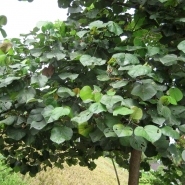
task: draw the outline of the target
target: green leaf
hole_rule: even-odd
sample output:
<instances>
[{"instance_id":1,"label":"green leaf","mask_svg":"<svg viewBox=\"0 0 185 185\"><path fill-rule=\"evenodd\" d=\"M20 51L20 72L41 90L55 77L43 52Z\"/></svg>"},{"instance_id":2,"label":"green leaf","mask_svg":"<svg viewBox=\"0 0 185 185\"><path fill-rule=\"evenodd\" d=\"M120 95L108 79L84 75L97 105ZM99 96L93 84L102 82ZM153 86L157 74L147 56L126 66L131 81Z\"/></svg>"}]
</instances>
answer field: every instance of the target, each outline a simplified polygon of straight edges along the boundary
<instances>
[{"instance_id":1,"label":"green leaf","mask_svg":"<svg viewBox=\"0 0 185 185\"><path fill-rule=\"evenodd\" d=\"M123 31L121 27L116 23L112 21L109 21L109 22L105 24L110 32L113 32L114 34L119 36L119 35L123 33Z\"/></svg>"},{"instance_id":2,"label":"green leaf","mask_svg":"<svg viewBox=\"0 0 185 185\"><path fill-rule=\"evenodd\" d=\"M82 123L86 122L92 117L93 113L88 110L86 110L82 112L78 115L71 119L71 121L77 122L78 123Z\"/></svg>"},{"instance_id":3,"label":"green leaf","mask_svg":"<svg viewBox=\"0 0 185 185\"><path fill-rule=\"evenodd\" d=\"M182 158L185 162L185 150L183 150L182 154Z\"/></svg>"},{"instance_id":4,"label":"green leaf","mask_svg":"<svg viewBox=\"0 0 185 185\"><path fill-rule=\"evenodd\" d=\"M36 93L35 89L34 89L30 87L31 88L25 89L19 93L17 97L18 97L18 102L21 103L25 103L29 102L29 100L33 99Z\"/></svg>"},{"instance_id":5,"label":"green leaf","mask_svg":"<svg viewBox=\"0 0 185 185\"><path fill-rule=\"evenodd\" d=\"M95 18L99 12L99 10L97 9L92 9L85 14L86 16L87 17L91 19ZM87 1L89 4L93 3L93 0L89 1ZM91 3L89 3L89 2L90 2ZM87 5L86 4L86 6L87 6Z\"/></svg>"},{"instance_id":6,"label":"green leaf","mask_svg":"<svg viewBox=\"0 0 185 185\"><path fill-rule=\"evenodd\" d=\"M135 111L128 108L120 106L120 107L115 108L113 112L113 115L116 116L119 114L120 115L128 115L133 113Z\"/></svg>"},{"instance_id":7,"label":"green leaf","mask_svg":"<svg viewBox=\"0 0 185 185\"><path fill-rule=\"evenodd\" d=\"M71 128L64 126L56 126L51 130L51 134L50 139L54 142L58 144L60 144L67 140L70 140L72 138L73 132Z\"/></svg>"},{"instance_id":8,"label":"green leaf","mask_svg":"<svg viewBox=\"0 0 185 185\"><path fill-rule=\"evenodd\" d=\"M104 136L102 131L101 131L98 129L95 130L95 131L89 134L90 137L93 143L94 142L100 141L100 139Z\"/></svg>"},{"instance_id":9,"label":"green leaf","mask_svg":"<svg viewBox=\"0 0 185 185\"><path fill-rule=\"evenodd\" d=\"M72 80L75 80L79 75L80 74L67 73L63 73L58 76L63 80L67 79L68 78Z\"/></svg>"},{"instance_id":10,"label":"green leaf","mask_svg":"<svg viewBox=\"0 0 185 185\"><path fill-rule=\"evenodd\" d=\"M165 57L160 58L161 63L166 66L170 66L174 64L176 64L178 59L176 55L172 54L168 54L168 55L163 56Z\"/></svg>"},{"instance_id":11,"label":"green leaf","mask_svg":"<svg viewBox=\"0 0 185 185\"><path fill-rule=\"evenodd\" d=\"M164 123L166 119L165 118L156 116L157 117L153 116L152 118L152 122L158 124L159 125L163 125L163 123Z\"/></svg>"},{"instance_id":12,"label":"green leaf","mask_svg":"<svg viewBox=\"0 0 185 185\"><path fill-rule=\"evenodd\" d=\"M154 86L153 84L145 83L147 84L143 83L136 83L136 84L132 90L131 93L133 95L138 96L144 101L151 99L157 92L157 91Z\"/></svg>"},{"instance_id":13,"label":"green leaf","mask_svg":"<svg viewBox=\"0 0 185 185\"><path fill-rule=\"evenodd\" d=\"M2 35L4 38L7 37L7 32L6 34L5 30L0 27L0 31Z\"/></svg>"},{"instance_id":14,"label":"green leaf","mask_svg":"<svg viewBox=\"0 0 185 185\"><path fill-rule=\"evenodd\" d=\"M125 136L127 137L121 137L119 140L121 145L124 146L129 146L130 148L130 136Z\"/></svg>"},{"instance_id":15,"label":"green leaf","mask_svg":"<svg viewBox=\"0 0 185 185\"><path fill-rule=\"evenodd\" d=\"M21 129L12 128L8 128L7 131L7 136L12 139L17 140L17 141L23 138L26 134L26 130L19 128Z\"/></svg>"},{"instance_id":16,"label":"green leaf","mask_svg":"<svg viewBox=\"0 0 185 185\"><path fill-rule=\"evenodd\" d=\"M100 101L102 104L106 105L107 110L108 109L112 109L112 108L115 103L123 101L123 98L121 96L117 95L111 96L107 95L103 95Z\"/></svg>"},{"instance_id":17,"label":"green leaf","mask_svg":"<svg viewBox=\"0 0 185 185\"><path fill-rule=\"evenodd\" d=\"M9 116L5 119L0 121L0 124L11 125L17 120L17 116Z\"/></svg>"},{"instance_id":18,"label":"green leaf","mask_svg":"<svg viewBox=\"0 0 185 185\"><path fill-rule=\"evenodd\" d=\"M152 72L152 68L148 66L138 65L134 66L128 71L128 74L133 78L137 78L135 77L146 75Z\"/></svg>"},{"instance_id":19,"label":"green leaf","mask_svg":"<svg viewBox=\"0 0 185 185\"><path fill-rule=\"evenodd\" d=\"M39 48L34 48L36 49L31 49L30 52L32 56L37 57L41 56L42 52L43 51Z\"/></svg>"},{"instance_id":20,"label":"green leaf","mask_svg":"<svg viewBox=\"0 0 185 185\"><path fill-rule=\"evenodd\" d=\"M176 101L173 97L169 96L161 96L159 101L163 104L161 105L169 105L169 103L174 104L172 105L177 105L177 102Z\"/></svg>"},{"instance_id":21,"label":"green leaf","mask_svg":"<svg viewBox=\"0 0 185 185\"><path fill-rule=\"evenodd\" d=\"M7 23L7 17L3 15L1 15L0 18L0 26L8 24Z\"/></svg>"},{"instance_id":22,"label":"green leaf","mask_svg":"<svg viewBox=\"0 0 185 185\"><path fill-rule=\"evenodd\" d=\"M30 129L33 128L37 129L35 130L40 130L44 128L47 124L45 120L42 120L38 122L37 121L33 121L31 124Z\"/></svg>"},{"instance_id":23,"label":"green leaf","mask_svg":"<svg viewBox=\"0 0 185 185\"><path fill-rule=\"evenodd\" d=\"M140 120L143 116L143 114L142 109L135 106L131 108L134 112L132 113L130 117L135 120Z\"/></svg>"},{"instance_id":24,"label":"green leaf","mask_svg":"<svg viewBox=\"0 0 185 185\"><path fill-rule=\"evenodd\" d=\"M50 24L52 22L46 21L40 21L36 23L36 26L39 28L43 27L41 26L46 26Z\"/></svg>"},{"instance_id":25,"label":"green leaf","mask_svg":"<svg viewBox=\"0 0 185 185\"><path fill-rule=\"evenodd\" d=\"M43 117L41 113L43 110L43 108L35 108L37 109L32 109L27 120L27 124L31 124L33 121L39 122L39 121L43 120Z\"/></svg>"},{"instance_id":26,"label":"green leaf","mask_svg":"<svg viewBox=\"0 0 185 185\"><path fill-rule=\"evenodd\" d=\"M72 96L72 97L76 95L75 94L71 89L64 87L60 87L57 92L58 96L63 97L61 98L66 98Z\"/></svg>"},{"instance_id":27,"label":"green leaf","mask_svg":"<svg viewBox=\"0 0 185 185\"><path fill-rule=\"evenodd\" d=\"M35 83L39 85L39 87L44 87L48 80L48 78L46 76L42 75L37 75L39 76L35 75L31 77L31 84L35 84Z\"/></svg>"},{"instance_id":28,"label":"green leaf","mask_svg":"<svg viewBox=\"0 0 185 185\"><path fill-rule=\"evenodd\" d=\"M179 131L185 132L185 124L183 124L177 127L181 130Z\"/></svg>"},{"instance_id":29,"label":"green leaf","mask_svg":"<svg viewBox=\"0 0 185 185\"><path fill-rule=\"evenodd\" d=\"M92 100L93 98L93 91L90 86L84 86L80 91L80 98L84 101L88 100Z\"/></svg>"},{"instance_id":30,"label":"green leaf","mask_svg":"<svg viewBox=\"0 0 185 185\"><path fill-rule=\"evenodd\" d=\"M177 115L184 114L185 111L185 107L183 106L171 106L170 109L173 113L173 114L177 116Z\"/></svg>"},{"instance_id":31,"label":"green leaf","mask_svg":"<svg viewBox=\"0 0 185 185\"><path fill-rule=\"evenodd\" d=\"M110 85L114 88L119 88L127 85L129 81L125 80L121 80L119 81L118 81L110 83Z\"/></svg>"},{"instance_id":32,"label":"green leaf","mask_svg":"<svg viewBox=\"0 0 185 185\"><path fill-rule=\"evenodd\" d=\"M115 61L121 66L136 64L140 63L138 59L135 55L131 54L130 54L126 53L128 54L122 53L119 53L115 54L111 57L117 60Z\"/></svg>"},{"instance_id":33,"label":"green leaf","mask_svg":"<svg viewBox=\"0 0 185 185\"><path fill-rule=\"evenodd\" d=\"M0 66L4 66L5 64L5 60L7 56L6 54L0 54ZM0 49L0 51L1 51L1 50Z\"/></svg>"},{"instance_id":34,"label":"green leaf","mask_svg":"<svg viewBox=\"0 0 185 185\"><path fill-rule=\"evenodd\" d=\"M69 115L71 111L70 108L66 107L65 108L63 107L58 107L54 108L51 112L51 116L53 120L57 120L61 117L67 115Z\"/></svg>"},{"instance_id":35,"label":"green leaf","mask_svg":"<svg viewBox=\"0 0 185 185\"><path fill-rule=\"evenodd\" d=\"M110 77L106 74L100 74L102 75L97 75L97 79L100 81L106 81L110 80Z\"/></svg>"},{"instance_id":36,"label":"green leaf","mask_svg":"<svg viewBox=\"0 0 185 185\"><path fill-rule=\"evenodd\" d=\"M100 92L95 92L94 95L94 101L96 102L100 102L102 95Z\"/></svg>"},{"instance_id":37,"label":"green leaf","mask_svg":"<svg viewBox=\"0 0 185 185\"><path fill-rule=\"evenodd\" d=\"M41 113L45 119L47 123L49 123L53 122L57 120L61 117L64 116L69 115L71 111L70 108L64 107L66 108L60 107L52 108L54 107L50 105L46 107L45 107L43 111Z\"/></svg>"},{"instance_id":38,"label":"green leaf","mask_svg":"<svg viewBox=\"0 0 185 185\"><path fill-rule=\"evenodd\" d=\"M181 41L177 46L177 48L185 53L185 40L183 41Z\"/></svg>"},{"instance_id":39,"label":"green leaf","mask_svg":"<svg viewBox=\"0 0 185 185\"><path fill-rule=\"evenodd\" d=\"M161 136L161 130L157 127L153 125L148 125L144 127L144 128L140 126L136 127L134 131L134 133L136 136L140 136L145 138L147 140L153 143L157 141Z\"/></svg>"},{"instance_id":40,"label":"green leaf","mask_svg":"<svg viewBox=\"0 0 185 185\"><path fill-rule=\"evenodd\" d=\"M117 137L117 136L113 129L111 128L106 128L104 131L105 138L106 137Z\"/></svg>"},{"instance_id":41,"label":"green leaf","mask_svg":"<svg viewBox=\"0 0 185 185\"><path fill-rule=\"evenodd\" d=\"M19 80L21 78L19 77L8 77L4 79L0 79L0 88L3 87L5 87L10 84L15 80Z\"/></svg>"},{"instance_id":42,"label":"green leaf","mask_svg":"<svg viewBox=\"0 0 185 185\"><path fill-rule=\"evenodd\" d=\"M168 92L170 93L168 94L178 102L179 101L183 98L183 95L180 89L176 88L170 88Z\"/></svg>"},{"instance_id":43,"label":"green leaf","mask_svg":"<svg viewBox=\"0 0 185 185\"><path fill-rule=\"evenodd\" d=\"M104 105L103 105L100 103L94 103L90 105L89 110L91 112L94 114L100 114L98 113L103 112L107 110Z\"/></svg>"},{"instance_id":44,"label":"green leaf","mask_svg":"<svg viewBox=\"0 0 185 185\"><path fill-rule=\"evenodd\" d=\"M145 152L143 151L145 151L147 147L147 143L145 139L141 137L137 136L132 136L134 137L130 137L130 143L131 147L137 150Z\"/></svg>"},{"instance_id":45,"label":"green leaf","mask_svg":"<svg viewBox=\"0 0 185 185\"><path fill-rule=\"evenodd\" d=\"M162 3L163 3L169 0L158 0Z\"/></svg>"},{"instance_id":46,"label":"green leaf","mask_svg":"<svg viewBox=\"0 0 185 185\"><path fill-rule=\"evenodd\" d=\"M59 60L63 59L66 55L63 53L62 52L62 51L58 49L56 49L52 50L52 51L47 53L46 56L48 59L57 58L57 60Z\"/></svg>"},{"instance_id":47,"label":"green leaf","mask_svg":"<svg viewBox=\"0 0 185 185\"><path fill-rule=\"evenodd\" d=\"M171 144L168 149L168 150L171 154L172 160L175 165L180 165L182 161L182 154L177 147L173 144Z\"/></svg>"},{"instance_id":48,"label":"green leaf","mask_svg":"<svg viewBox=\"0 0 185 185\"><path fill-rule=\"evenodd\" d=\"M77 36L81 38L84 37L85 34L89 32L90 31L84 30L82 31L80 31L76 33Z\"/></svg>"},{"instance_id":49,"label":"green leaf","mask_svg":"<svg viewBox=\"0 0 185 185\"><path fill-rule=\"evenodd\" d=\"M158 47L147 46L148 54L150 56L152 56L160 53L160 48Z\"/></svg>"},{"instance_id":50,"label":"green leaf","mask_svg":"<svg viewBox=\"0 0 185 185\"><path fill-rule=\"evenodd\" d=\"M93 130L93 126L89 124L87 123L89 122L86 122L78 124L78 133L84 136L85 137L89 138L89 133Z\"/></svg>"},{"instance_id":51,"label":"green leaf","mask_svg":"<svg viewBox=\"0 0 185 185\"><path fill-rule=\"evenodd\" d=\"M95 21L89 24L89 27L90 29L94 27L100 28L105 27L104 23L103 22L98 20L99 21Z\"/></svg>"},{"instance_id":52,"label":"green leaf","mask_svg":"<svg viewBox=\"0 0 185 185\"><path fill-rule=\"evenodd\" d=\"M164 150L166 150L169 146L170 141L169 140L166 136L163 135L160 137L161 138L152 144L157 148Z\"/></svg>"},{"instance_id":53,"label":"green leaf","mask_svg":"<svg viewBox=\"0 0 185 185\"><path fill-rule=\"evenodd\" d=\"M117 124L113 126L113 129L115 133L116 133L118 137L122 137L131 136L133 133L133 129L131 127L125 126L122 124Z\"/></svg>"},{"instance_id":54,"label":"green leaf","mask_svg":"<svg viewBox=\"0 0 185 185\"><path fill-rule=\"evenodd\" d=\"M163 134L170 137L174 139L179 139L180 135L179 134L176 130L173 130L173 128L169 126L166 126L162 128L161 129L162 134Z\"/></svg>"},{"instance_id":55,"label":"green leaf","mask_svg":"<svg viewBox=\"0 0 185 185\"><path fill-rule=\"evenodd\" d=\"M43 98L44 96L45 98L49 96L57 91L56 87L54 90L50 91L45 94L44 94Z\"/></svg>"},{"instance_id":56,"label":"green leaf","mask_svg":"<svg viewBox=\"0 0 185 185\"><path fill-rule=\"evenodd\" d=\"M111 128L116 124L120 123L120 117L116 116L112 116L114 115L108 113L104 113L104 123L110 128Z\"/></svg>"},{"instance_id":57,"label":"green leaf","mask_svg":"<svg viewBox=\"0 0 185 185\"><path fill-rule=\"evenodd\" d=\"M106 60L102 60L101 58L92 57L89 55L82 55L80 58L80 62L81 62L83 66L96 66L96 65L100 66L106 63Z\"/></svg>"},{"instance_id":58,"label":"green leaf","mask_svg":"<svg viewBox=\"0 0 185 185\"><path fill-rule=\"evenodd\" d=\"M82 11L83 10L80 6L78 7L73 8L75 7L69 7L68 9L68 13L77 13Z\"/></svg>"},{"instance_id":59,"label":"green leaf","mask_svg":"<svg viewBox=\"0 0 185 185\"><path fill-rule=\"evenodd\" d=\"M159 114L166 118L169 118L171 115L171 110L166 106L161 105L163 104L158 103L157 108Z\"/></svg>"}]
</instances>

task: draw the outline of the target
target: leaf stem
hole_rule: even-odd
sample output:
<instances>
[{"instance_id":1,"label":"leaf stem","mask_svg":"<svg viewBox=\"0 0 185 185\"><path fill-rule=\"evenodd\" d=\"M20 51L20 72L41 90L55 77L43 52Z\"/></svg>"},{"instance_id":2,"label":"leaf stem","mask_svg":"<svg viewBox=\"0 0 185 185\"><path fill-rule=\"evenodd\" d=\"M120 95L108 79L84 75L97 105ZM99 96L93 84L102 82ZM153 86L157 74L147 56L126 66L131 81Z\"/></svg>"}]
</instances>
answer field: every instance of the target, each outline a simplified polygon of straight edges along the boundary
<instances>
[{"instance_id":1,"label":"leaf stem","mask_svg":"<svg viewBox=\"0 0 185 185\"><path fill-rule=\"evenodd\" d=\"M115 164L112 156L111 157L112 163L114 167L114 169L116 176L118 185L120 185L120 181L119 178Z\"/></svg>"}]
</instances>

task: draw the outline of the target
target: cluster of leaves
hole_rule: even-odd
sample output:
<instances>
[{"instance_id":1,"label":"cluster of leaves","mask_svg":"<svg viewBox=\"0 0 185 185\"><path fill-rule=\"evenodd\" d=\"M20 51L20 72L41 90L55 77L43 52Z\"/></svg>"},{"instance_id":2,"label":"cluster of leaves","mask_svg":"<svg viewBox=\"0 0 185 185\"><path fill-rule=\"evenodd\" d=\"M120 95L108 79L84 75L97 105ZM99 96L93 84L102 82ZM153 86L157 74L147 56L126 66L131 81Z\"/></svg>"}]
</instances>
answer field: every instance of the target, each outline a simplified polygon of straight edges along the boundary
<instances>
[{"instance_id":1,"label":"cluster of leaves","mask_svg":"<svg viewBox=\"0 0 185 185\"><path fill-rule=\"evenodd\" d=\"M167 169L163 168L165 169L161 169L158 171L152 172L152 175L156 178L152 181L156 184L158 183L156 181L160 182L160 183L165 185L172 184L181 184L183 185L185 181L184 176L184 165L180 166L176 166L172 164L170 166L168 163L168 167Z\"/></svg>"},{"instance_id":2,"label":"cluster of leaves","mask_svg":"<svg viewBox=\"0 0 185 185\"><path fill-rule=\"evenodd\" d=\"M168 164L168 168L164 167L164 166L159 168L157 171L142 172L142 176L139 181L141 185L142 184L150 184L155 185L162 184L166 185L173 184L179 184L183 185L184 183L184 167L180 166L176 166L172 164L171 161L167 161L171 163L168 163L167 166Z\"/></svg>"},{"instance_id":3,"label":"cluster of leaves","mask_svg":"<svg viewBox=\"0 0 185 185\"><path fill-rule=\"evenodd\" d=\"M184 23L183 13L185 6L184 2L172 0L168 1L162 0L131 0L124 3L118 1L98 1L94 0L84 1L76 1L60 0L58 5L64 8L69 7L69 19L65 22L58 21L54 24L49 22L41 22L28 34L23 35L22 39L15 38L11 40L13 47L6 41L0 51L0 123L1 129L0 148L3 155L7 156L7 161L15 170L19 170L24 174L29 171L30 175L34 175L41 169L40 163L43 167L55 165L61 168L64 160L70 165L78 163L83 166L87 166L91 169L95 169L94 159L102 155L104 151L110 151L115 153L116 159L123 166L128 166L127 159L130 148L143 151L148 158L158 154L164 158L168 158L178 165L182 165L185 160L185 149L180 150L175 144L170 144L169 137L178 141L185 132L184 116L185 108L184 88L185 84L184 77L185 46ZM128 13L129 8L135 8L135 13Z\"/></svg>"}]
</instances>

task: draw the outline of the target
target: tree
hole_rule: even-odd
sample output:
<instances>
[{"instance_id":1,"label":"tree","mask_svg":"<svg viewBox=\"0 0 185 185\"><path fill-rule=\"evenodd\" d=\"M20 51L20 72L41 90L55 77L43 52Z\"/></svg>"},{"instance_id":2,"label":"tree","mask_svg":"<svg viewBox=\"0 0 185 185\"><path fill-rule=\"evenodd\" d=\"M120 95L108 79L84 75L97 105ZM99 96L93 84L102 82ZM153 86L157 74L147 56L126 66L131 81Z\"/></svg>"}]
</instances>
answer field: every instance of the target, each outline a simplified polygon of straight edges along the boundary
<instances>
[{"instance_id":1,"label":"tree","mask_svg":"<svg viewBox=\"0 0 185 185\"><path fill-rule=\"evenodd\" d=\"M184 169L185 151L183 143L185 131L184 117L185 107L184 89L185 83L184 79L185 73L185 53L184 14L185 2L173 0L129 0L125 2L117 0L112 1L96 0L77 1L69 0L58 0L59 7L68 8L69 15L67 21L63 22L58 21L54 24L49 22L40 22L29 34L23 35L23 39L10 39L13 47L0 51L0 97L1 113L0 117L1 129L1 151L12 168L24 174L28 172L33 176L39 171L53 165L62 168L62 164L65 160L70 166L78 163L91 169L96 168L93 160L105 154L116 159L117 163L124 168L129 168L129 185L134 185L138 184L141 156L142 152L148 157L158 156L166 166L173 164ZM141 164L141 168L148 169L147 157ZM176 143L170 143L170 138L174 139Z\"/></svg>"}]
</instances>

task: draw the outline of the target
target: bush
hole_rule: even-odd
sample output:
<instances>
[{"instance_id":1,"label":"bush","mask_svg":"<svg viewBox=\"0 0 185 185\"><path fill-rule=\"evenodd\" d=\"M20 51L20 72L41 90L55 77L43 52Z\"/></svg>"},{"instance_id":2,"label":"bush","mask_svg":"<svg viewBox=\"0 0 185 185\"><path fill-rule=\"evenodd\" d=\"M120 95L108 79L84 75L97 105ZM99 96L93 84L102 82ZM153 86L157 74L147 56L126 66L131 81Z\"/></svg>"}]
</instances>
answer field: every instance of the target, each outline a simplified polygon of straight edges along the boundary
<instances>
[{"instance_id":1,"label":"bush","mask_svg":"<svg viewBox=\"0 0 185 185\"><path fill-rule=\"evenodd\" d=\"M14 172L12 172L12 169L6 165L5 165L4 161L4 157L0 156L0 184L3 185L14 185L18 184L19 185L26 185L27 183L23 181L21 177L19 176L20 175Z\"/></svg>"}]
</instances>

